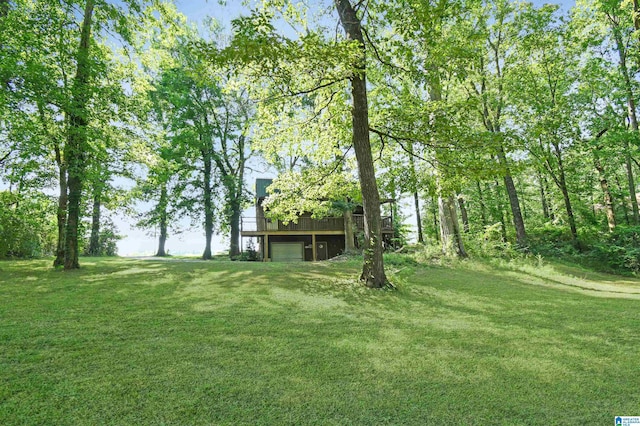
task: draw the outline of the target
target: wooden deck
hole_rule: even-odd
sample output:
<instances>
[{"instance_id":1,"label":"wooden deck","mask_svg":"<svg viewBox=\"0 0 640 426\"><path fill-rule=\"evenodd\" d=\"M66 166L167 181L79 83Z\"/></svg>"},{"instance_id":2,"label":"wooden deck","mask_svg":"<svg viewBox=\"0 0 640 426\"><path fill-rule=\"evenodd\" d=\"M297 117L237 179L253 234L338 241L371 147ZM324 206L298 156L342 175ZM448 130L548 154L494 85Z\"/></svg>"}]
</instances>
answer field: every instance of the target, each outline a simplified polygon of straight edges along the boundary
<instances>
[{"instance_id":1,"label":"wooden deck","mask_svg":"<svg viewBox=\"0 0 640 426\"><path fill-rule=\"evenodd\" d=\"M290 222L286 224L280 221L265 218L243 217L241 223L241 234L244 236L257 236L266 234L277 235L297 235L316 234L339 235L344 234L344 217L334 217L318 219L314 219L309 217L302 217L298 218L297 222ZM383 233L393 233L393 224L391 216L382 217L382 229ZM361 231L364 230L364 215L353 215L354 223L357 229Z\"/></svg>"}]
</instances>

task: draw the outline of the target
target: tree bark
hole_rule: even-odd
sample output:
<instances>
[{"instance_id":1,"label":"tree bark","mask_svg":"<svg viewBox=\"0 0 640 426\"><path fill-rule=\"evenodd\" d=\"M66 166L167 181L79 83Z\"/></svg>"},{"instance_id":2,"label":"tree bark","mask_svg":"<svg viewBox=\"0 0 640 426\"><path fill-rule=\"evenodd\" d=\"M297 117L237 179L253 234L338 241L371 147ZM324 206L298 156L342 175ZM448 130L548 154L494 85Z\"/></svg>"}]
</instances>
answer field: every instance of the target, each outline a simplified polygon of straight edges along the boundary
<instances>
[{"instance_id":1,"label":"tree bark","mask_svg":"<svg viewBox=\"0 0 640 426\"><path fill-rule=\"evenodd\" d=\"M546 186L546 181L543 176L541 172L537 169L537 175L538 179L540 196L543 215L544 219L550 219L549 209L547 201Z\"/></svg>"},{"instance_id":2,"label":"tree bark","mask_svg":"<svg viewBox=\"0 0 640 426\"><path fill-rule=\"evenodd\" d=\"M66 168L59 145L56 141L55 146L55 153L56 163L58 167L59 191L57 213L57 222L58 234L56 252L56 257L53 264L54 267L64 267L65 249L65 239L68 197L67 188L67 177Z\"/></svg>"},{"instance_id":3,"label":"tree bark","mask_svg":"<svg viewBox=\"0 0 640 426\"><path fill-rule=\"evenodd\" d=\"M204 212L205 216L204 225L206 243L202 258L202 259L207 260L212 259L211 243L213 232L213 216L212 187L211 183L212 171L212 157L209 149L206 148L201 150L201 152L204 164L203 179Z\"/></svg>"},{"instance_id":4,"label":"tree bark","mask_svg":"<svg viewBox=\"0 0 640 426\"><path fill-rule=\"evenodd\" d=\"M346 209L343 214L344 219L345 235L345 251L348 253L352 253L356 251L354 227L353 213L350 209Z\"/></svg>"},{"instance_id":5,"label":"tree bark","mask_svg":"<svg viewBox=\"0 0 640 426\"><path fill-rule=\"evenodd\" d=\"M503 170L504 174L503 179L509 200L512 213L514 227L516 232L516 242L519 247L524 248L527 246L527 239L526 232L516 188L509 168L503 146L500 144L497 155L499 163Z\"/></svg>"},{"instance_id":6,"label":"tree bark","mask_svg":"<svg viewBox=\"0 0 640 426\"><path fill-rule=\"evenodd\" d=\"M462 194L458 194L457 199L458 205L460 210L464 233L469 233L470 231L470 227L467 208L466 209L466 204L464 198Z\"/></svg>"},{"instance_id":7,"label":"tree bark","mask_svg":"<svg viewBox=\"0 0 640 426\"><path fill-rule=\"evenodd\" d=\"M499 181L495 181L495 187L497 206L497 211L498 217L501 227L501 234L502 242L507 243L508 239L504 209L501 199L503 195L501 192Z\"/></svg>"},{"instance_id":8,"label":"tree bark","mask_svg":"<svg viewBox=\"0 0 640 426\"><path fill-rule=\"evenodd\" d=\"M422 225L418 190L417 189L417 179L415 165L415 160L413 156L414 152L412 142L409 145L409 156L410 170L413 188L413 194L415 210L416 214L417 232L418 243L423 244L424 240Z\"/></svg>"},{"instance_id":9,"label":"tree bark","mask_svg":"<svg viewBox=\"0 0 640 426\"><path fill-rule=\"evenodd\" d=\"M636 107L632 81L627 64L627 54L623 39L617 24L612 23L614 36L619 57L619 67L624 81L627 100L627 113L632 131L638 134L639 128L636 111ZM625 155L625 162L627 173L627 181L633 217L633 225L640 225L640 215L638 203L636 195L635 179L633 173L630 148L628 140L625 139L624 143Z\"/></svg>"},{"instance_id":10,"label":"tree bark","mask_svg":"<svg viewBox=\"0 0 640 426\"><path fill-rule=\"evenodd\" d=\"M167 182L163 181L162 183L158 208L160 209L159 220L159 228L160 232L158 245L158 249L155 256L162 257L166 256L165 246L168 235L168 214L167 210L168 206L168 193Z\"/></svg>"},{"instance_id":11,"label":"tree bark","mask_svg":"<svg viewBox=\"0 0 640 426\"><path fill-rule=\"evenodd\" d=\"M422 225L422 221L420 209L419 196L417 191L414 191L413 195L416 214L416 218L418 238L418 243L423 244L424 244L424 238Z\"/></svg>"},{"instance_id":12,"label":"tree bark","mask_svg":"<svg viewBox=\"0 0 640 426\"><path fill-rule=\"evenodd\" d=\"M558 164L558 184L562 193L568 220L570 227L573 242L577 244L578 237L575 219L569 195L563 161L560 148L557 142L553 142L553 146Z\"/></svg>"},{"instance_id":13,"label":"tree bark","mask_svg":"<svg viewBox=\"0 0 640 426\"><path fill-rule=\"evenodd\" d=\"M357 41L360 48L360 53L358 61L355 65L355 71L351 78L352 105L352 118L353 130L352 141L358 165L358 170L363 202L364 218L364 256L363 269L360 279L370 288L380 288L388 284L384 269L380 206L380 200L371 150L370 141L368 115L368 104L366 82L366 62L365 47L360 20L349 0L335 0L335 4L340 20L348 39Z\"/></svg>"},{"instance_id":14,"label":"tree bark","mask_svg":"<svg viewBox=\"0 0 640 426\"><path fill-rule=\"evenodd\" d=\"M603 193L604 203L608 226L609 232L613 232L616 227L616 220L613 199L612 195L610 191L604 168L597 154L598 153L594 153L594 165L598 173L601 189Z\"/></svg>"},{"instance_id":15,"label":"tree bark","mask_svg":"<svg viewBox=\"0 0 640 426\"><path fill-rule=\"evenodd\" d=\"M237 196L231 201L230 227L230 257L234 258L240 254L240 224L242 209L240 200Z\"/></svg>"},{"instance_id":16,"label":"tree bark","mask_svg":"<svg viewBox=\"0 0 640 426\"><path fill-rule=\"evenodd\" d=\"M440 222L440 234L443 254L448 255L454 254L462 258L468 257L467 256L461 236L455 204L455 196L451 195L444 197L440 195L438 198L438 202Z\"/></svg>"},{"instance_id":17,"label":"tree bark","mask_svg":"<svg viewBox=\"0 0 640 426\"><path fill-rule=\"evenodd\" d=\"M80 204L82 193L86 162L87 140L86 128L87 124L87 106L89 95L89 82L91 65L89 59L92 19L94 7L94 0L87 0L85 6L79 47L77 53L77 69L72 90L72 107L68 113L70 126L64 157L67 164L68 212L66 224L64 270L79 269L78 252L78 229L80 218Z\"/></svg>"},{"instance_id":18,"label":"tree bark","mask_svg":"<svg viewBox=\"0 0 640 426\"><path fill-rule=\"evenodd\" d=\"M436 241L440 243L440 228L438 216L439 214L439 206L438 197L432 196L430 209L433 221L434 236Z\"/></svg>"},{"instance_id":19,"label":"tree bark","mask_svg":"<svg viewBox=\"0 0 640 426\"><path fill-rule=\"evenodd\" d=\"M89 247L86 253L91 256L97 256L101 255L100 250L100 227L101 205L101 191L98 189L94 190L92 213L92 222Z\"/></svg>"}]
</instances>

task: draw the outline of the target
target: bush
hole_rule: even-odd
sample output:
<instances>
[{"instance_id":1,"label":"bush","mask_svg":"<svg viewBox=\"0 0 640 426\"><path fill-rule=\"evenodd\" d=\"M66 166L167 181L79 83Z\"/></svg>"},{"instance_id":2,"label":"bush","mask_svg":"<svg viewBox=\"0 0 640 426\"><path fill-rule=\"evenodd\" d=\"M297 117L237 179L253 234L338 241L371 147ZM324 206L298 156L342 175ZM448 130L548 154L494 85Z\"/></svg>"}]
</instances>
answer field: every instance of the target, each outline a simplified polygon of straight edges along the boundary
<instances>
[{"instance_id":1,"label":"bush","mask_svg":"<svg viewBox=\"0 0 640 426\"><path fill-rule=\"evenodd\" d=\"M122 235L118 234L118 229L110 218L106 218L101 225L98 241L98 256L117 256L117 242L123 238ZM83 227L85 228L81 231L87 235L80 244L84 249L84 254L88 255L90 232L90 225Z\"/></svg>"},{"instance_id":2,"label":"bush","mask_svg":"<svg viewBox=\"0 0 640 426\"><path fill-rule=\"evenodd\" d=\"M587 255L590 260L603 265L604 265L613 272L640 273L640 227L628 227L618 226L614 232L604 234L600 242L593 245Z\"/></svg>"},{"instance_id":3,"label":"bush","mask_svg":"<svg viewBox=\"0 0 640 426\"><path fill-rule=\"evenodd\" d=\"M258 252L255 248L254 242L250 240L247 244L247 245L244 251L239 255L232 260L247 261L255 261L259 260Z\"/></svg>"},{"instance_id":4,"label":"bush","mask_svg":"<svg viewBox=\"0 0 640 426\"><path fill-rule=\"evenodd\" d=\"M20 195L1 190L0 195L0 258L32 258L50 255L55 252L57 229L55 222L55 203L49 198L41 194L24 194Z\"/></svg>"}]
</instances>

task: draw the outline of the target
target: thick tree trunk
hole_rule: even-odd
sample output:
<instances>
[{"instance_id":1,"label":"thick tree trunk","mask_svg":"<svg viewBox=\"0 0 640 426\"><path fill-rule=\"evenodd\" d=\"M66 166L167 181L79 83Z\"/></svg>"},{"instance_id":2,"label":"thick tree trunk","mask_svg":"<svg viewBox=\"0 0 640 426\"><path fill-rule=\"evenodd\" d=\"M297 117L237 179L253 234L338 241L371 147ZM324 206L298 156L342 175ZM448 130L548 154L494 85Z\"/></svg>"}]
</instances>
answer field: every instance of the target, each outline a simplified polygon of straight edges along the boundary
<instances>
[{"instance_id":1,"label":"thick tree trunk","mask_svg":"<svg viewBox=\"0 0 640 426\"><path fill-rule=\"evenodd\" d=\"M240 254L240 224L242 209L239 197L236 197L231 203L230 226L230 257L234 258Z\"/></svg>"},{"instance_id":2,"label":"thick tree trunk","mask_svg":"<svg viewBox=\"0 0 640 426\"><path fill-rule=\"evenodd\" d=\"M517 192L507 161L503 146L500 145L497 155L499 163L504 173L503 179L509 200L512 214L514 227L516 232L516 242L519 247L524 248L527 246L527 237L524 222L521 211Z\"/></svg>"},{"instance_id":3,"label":"thick tree trunk","mask_svg":"<svg viewBox=\"0 0 640 426\"><path fill-rule=\"evenodd\" d=\"M443 254L448 255L454 254L460 257L467 257L461 235L455 204L455 197L451 195L444 197L440 194L438 201L440 224L440 234Z\"/></svg>"},{"instance_id":4,"label":"thick tree trunk","mask_svg":"<svg viewBox=\"0 0 640 426\"><path fill-rule=\"evenodd\" d=\"M72 107L68 113L70 127L64 157L67 164L68 210L65 238L65 249L64 270L79 269L78 252L78 227L80 220L80 207L85 169L87 137L86 131L87 123L86 111L89 95L89 79L91 65L89 59L89 54L94 0L87 0L85 6L79 47L77 54L77 69L72 90Z\"/></svg>"},{"instance_id":5,"label":"thick tree trunk","mask_svg":"<svg viewBox=\"0 0 640 426\"><path fill-rule=\"evenodd\" d=\"M360 20L357 15L349 0L335 0L335 5L348 39L358 41L361 50L356 68L351 79L352 98L353 102L352 111L353 136L352 141L358 165L358 170L363 202L364 218L364 256L363 269L360 279L370 288L380 288L388 284L384 269L381 225L380 202L369 137L368 106L366 82L366 64L365 47Z\"/></svg>"},{"instance_id":6,"label":"thick tree trunk","mask_svg":"<svg viewBox=\"0 0 640 426\"><path fill-rule=\"evenodd\" d=\"M203 149L201 152L204 163L203 181L204 211L205 216L204 225L206 243L204 252L201 259L208 260L212 258L211 244L213 233L213 219L214 215L213 213L212 190L211 180L212 174L212 161L211 154L208 149Z\"/></svg>"},{"instance_id":7,"label":"thick tree trunk","mask_svg":"<svg viewBox=\"0 0 640 426\"><path fill-rule=\"evenodd\" d=\"M345 251L348 253L352 253L356 251L355 236L354 231L355 227L353 219L353 213L350 209L346 209L343 214L344 219L345 235Z\"/></svg>"},{"instance_id":8,"label":"thick tree trunk","mask_svg":"<svg viewBox=\"0 0 640 426\"><path fill-rule=\"evenodd\" d=\"M93 198L92 215L92 222L90 238L89 247L87 251L88 255L93 256L100 256L100 227L101 205L101 191L99 190L95 190Z\"/></svg>"}]
</instances>

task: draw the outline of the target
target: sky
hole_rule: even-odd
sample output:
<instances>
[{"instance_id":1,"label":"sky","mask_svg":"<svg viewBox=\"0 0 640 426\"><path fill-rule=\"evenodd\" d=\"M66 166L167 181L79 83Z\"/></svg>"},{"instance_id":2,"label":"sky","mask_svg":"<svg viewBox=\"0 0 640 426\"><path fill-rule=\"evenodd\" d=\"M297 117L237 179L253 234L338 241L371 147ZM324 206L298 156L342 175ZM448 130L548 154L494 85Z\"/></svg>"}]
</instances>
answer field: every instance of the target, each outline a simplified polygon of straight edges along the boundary
<instances>
[{"instance_id":1,"label":"sky","mask_svg":"<svg viewBox=\"0 0 640 426\"><path fill-rule=\"evenodd\" d=\"M241 0L229 0L222 2L215 0L174 0L178 10L185 15L191 22L199 22L208 17L214 17L223 25L224 29L223 33L230 33L231 20L248 12L248 8L243 5ZM125 217L114 217L115 222L121 234L125 236L118 244L118 253L122 256L137 256L152 255L157 251L158 230L142 230L132 227L133 220ZM171 255L198 255L202 254L205 244L204 232L199 229L188 229L177 235L170 235L165 247ZM212 245L214 252L222 252L228 248L228 239L223 236L214 235ZM406 222L415 229L416 221L408 200L399 200L400 206L408 216ZM545 3L556 3L561 5L563 9L567 10L576 3L569 0L554 1L534 0L533 3L539 6ZM255 178L260 177L273 177L272 173L265 172L248 176L248 188L253 189ZM245 211L245 216L254 216L253 208ZM186 218L182 223L184 227L188 228L189 222Z\"/></svg>"}]
</instances>

